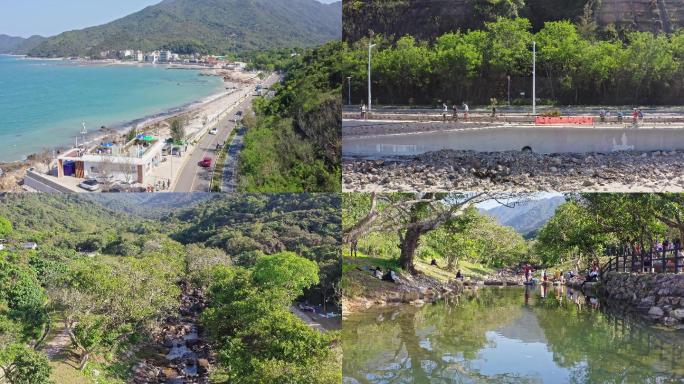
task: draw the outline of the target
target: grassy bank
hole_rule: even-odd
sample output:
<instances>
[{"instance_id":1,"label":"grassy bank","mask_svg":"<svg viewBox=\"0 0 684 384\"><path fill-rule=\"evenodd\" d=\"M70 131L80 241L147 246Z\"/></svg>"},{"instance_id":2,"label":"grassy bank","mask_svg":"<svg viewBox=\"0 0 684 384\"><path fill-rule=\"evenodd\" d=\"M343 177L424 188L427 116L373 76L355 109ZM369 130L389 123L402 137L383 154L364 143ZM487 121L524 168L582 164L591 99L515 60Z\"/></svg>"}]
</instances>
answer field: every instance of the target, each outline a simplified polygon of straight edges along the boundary
<instances>
[{"instance_id":1,"label":"grassy bank","mask_svg":"<svg viewBox=\"0 0 684 384\"><path fill-rule=\"evenodd\" d=\"M397 258L370 257L359 252L357 257L351 257L348 249L343 252L344 256L342 285L343 295L347 298L354 298L373 297L395 289L395 284L382 281L372 276L366 269L372 267L380 267L383 271L390 269L401 274ZM430 265L430 260L417 259L415 265L421 276L440 284L446 284L451 280L455 279L456 272L459 268L466 279L475 280L483 280L486 276L495 273L494 269L478 263L463 261L452 271L446 270L446 261L437 258L437 266Z\"/></svg>"}]
</instances>

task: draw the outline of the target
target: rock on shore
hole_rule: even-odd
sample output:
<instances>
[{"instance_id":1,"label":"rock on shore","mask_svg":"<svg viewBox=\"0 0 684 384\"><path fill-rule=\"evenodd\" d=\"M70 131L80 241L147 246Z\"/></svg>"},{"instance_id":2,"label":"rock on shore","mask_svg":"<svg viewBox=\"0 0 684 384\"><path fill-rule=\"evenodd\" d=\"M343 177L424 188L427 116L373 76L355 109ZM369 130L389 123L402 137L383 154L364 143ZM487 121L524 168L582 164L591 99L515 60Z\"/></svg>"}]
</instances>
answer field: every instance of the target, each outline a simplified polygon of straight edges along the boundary
<instances>
[{"instance_id":1,"label":"rock on shore","mask_svg":"<svg viewBox=\"0 0 684 384\"><path fill-rule=\"evenodd\" d=\"M684 151L626 152L579 154L542 154L515 151L486 153L470 151L443 150L410 157L397 157L375 160L347 158L343 162L343 186L345 191L381 191L392 192L477 190L519 192L552 191L568 192L572 191L653 192L667 191L674 192L684 191Z\"/></svg>"},{"instance_id":2,"label":"rock on shore","mask_svg":"<svg viewBox=\"0 0 684 384\"><path fill-rule=\"evenodd\" d=\"M664 325L678 329L684 329L684 275L664 274L638 274L610 272L606 277L605 289L609 299L627 303L635 309L655 321Z\"/></svg>"}]
</instances>

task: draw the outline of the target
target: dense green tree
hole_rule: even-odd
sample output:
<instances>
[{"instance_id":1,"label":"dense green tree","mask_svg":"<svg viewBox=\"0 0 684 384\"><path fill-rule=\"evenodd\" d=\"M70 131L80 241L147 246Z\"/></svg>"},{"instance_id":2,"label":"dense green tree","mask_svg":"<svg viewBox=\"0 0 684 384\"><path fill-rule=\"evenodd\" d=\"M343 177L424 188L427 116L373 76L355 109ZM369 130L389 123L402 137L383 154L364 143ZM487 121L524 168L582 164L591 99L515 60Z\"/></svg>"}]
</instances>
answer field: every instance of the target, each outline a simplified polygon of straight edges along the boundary
<instances>
[{"instance_id":1,"label":"dense green tree","mask_svg":"<svg viewBox=\"0 0 684 384\"><path fill-rule=\"evenodd\" d=\"M265 288L281 288L292 294L292 300L306 289L319 282L318 273L319 269L316 263L301 257L293 252L283 252L277 254L261 257L256 263L253 269L253 278L256 284Z\"/></svg>"},{"instance_id":2,"label":"dense green tree","mask_svg":"<svg viewBox=\"0 0 684 384\"><path fill-rule=\"evenodd\" d=\"M3 217L0 217L0 236L4 237L9 235L12 233L13 227L11 222L7 219Z\"/></svg>"},{"instance_id":3,"label":"dense green tree","mask_svg":"<svg viewBox=\"0 0 684 384\"><path fill-rule=\"evenodd\" d=\"M21 345L14 345L7 347L0 347L0 381L6 380L10 384L51 384L50 376L53 368L49 365L47 357L42 353Z\"/></svg>"}]
</instances>

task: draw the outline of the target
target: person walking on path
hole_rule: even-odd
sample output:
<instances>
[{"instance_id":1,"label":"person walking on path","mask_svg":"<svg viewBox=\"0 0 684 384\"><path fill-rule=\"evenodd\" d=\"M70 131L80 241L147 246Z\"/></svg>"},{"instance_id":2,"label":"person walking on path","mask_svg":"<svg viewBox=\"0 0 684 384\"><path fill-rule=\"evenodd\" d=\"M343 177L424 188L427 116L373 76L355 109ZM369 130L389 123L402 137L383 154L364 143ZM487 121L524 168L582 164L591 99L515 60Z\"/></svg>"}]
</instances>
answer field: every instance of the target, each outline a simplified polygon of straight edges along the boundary
<instances>
[{"instance_id":1,"label":"person walking on path","mask_svg":"<svg viewBox=\"0 0 684 384\"><path fill-rule=\"evenodd\" d=\"M453 119L454 121L458 121L458 109L456 104L454 104L453 107Z\"/></svg>"},{"instance_id":2,"label":"person walking on path","mask_svg":"<svg viewBox=\"0 0 684 384\"><path fill-rule=\"evenodd\" d=\"M446 103L443 103L443 121L446 122L448 110L448 105L447 107Z\"/></svg>"},{"instance_id":3,"label":"person walking on path","mask_svg":"<svg viewBox=\"0 0 684 384\"><path fill-rule=\"evenodd\" d=\"M634 108L632 114L633 124L636 128L638 125L638 112L637 108Z\"/></svg>"},{"instance_id":4,"label":"person walking on path","mask_svg":"<svg viewBox=\"0 0 684 384\"><path fill-rule=\"evenodd\" d=\"M366 103L362 103L361 110L361 119L366 120L367 120L367 108L365 104Z\"/></svg>"},{"instance_id":5,"label":"person walking on path","mask_svg":"<svg viewBox=\"0 0 684 384\"><path fill-rule=\"evenodd\" d=\"M469 107L464 101L463 105L464 111L464 120L468 120L469 114Z\"/></svg>"}]
</instances>

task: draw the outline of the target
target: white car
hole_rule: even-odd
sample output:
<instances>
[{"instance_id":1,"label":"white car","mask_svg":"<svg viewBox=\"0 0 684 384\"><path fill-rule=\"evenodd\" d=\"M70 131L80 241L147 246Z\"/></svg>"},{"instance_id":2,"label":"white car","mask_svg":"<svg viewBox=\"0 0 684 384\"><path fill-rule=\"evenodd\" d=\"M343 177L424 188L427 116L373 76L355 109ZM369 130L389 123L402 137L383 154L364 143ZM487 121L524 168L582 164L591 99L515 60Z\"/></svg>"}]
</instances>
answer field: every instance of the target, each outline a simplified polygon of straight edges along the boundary
<instances>
[{"instance_id":1,"label":"white car","mask_svg":"<svg viewBox=\"0 0 684 384\"><path fill-rule=\"evenodd\" d=\"M89 179L80 183L78 186L83 189L93 192L98 191L100 188L98 181L93 179Z\"/></svg>"},{"instance_id":2,"label":"white car","mask_svg":"<svg viewBox=\"0 0 684 384\"><path fill-rule=\"evenodd\" d=\"M218 129L215 127L216 128L212 128L209 132L209 134L214 135L216 135L218 133Z\"/></svg>"}]
</instances>

